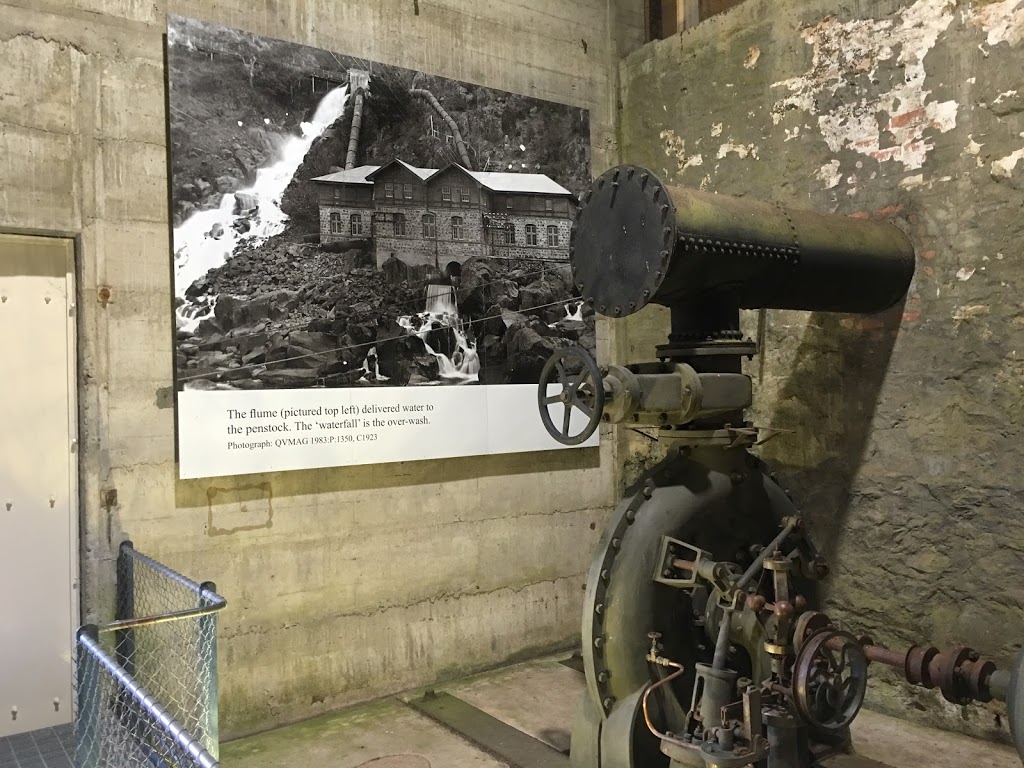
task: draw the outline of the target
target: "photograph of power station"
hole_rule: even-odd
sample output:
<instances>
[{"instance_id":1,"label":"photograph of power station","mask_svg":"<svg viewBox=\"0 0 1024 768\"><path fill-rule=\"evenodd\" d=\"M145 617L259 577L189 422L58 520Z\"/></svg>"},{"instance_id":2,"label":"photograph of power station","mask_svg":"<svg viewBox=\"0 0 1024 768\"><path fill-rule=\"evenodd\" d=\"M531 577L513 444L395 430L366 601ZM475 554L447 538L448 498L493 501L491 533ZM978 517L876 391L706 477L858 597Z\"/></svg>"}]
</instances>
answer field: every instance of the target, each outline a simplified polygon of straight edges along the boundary
<instances>
[{"instance_id":1,"label":"photograph of power station","mask_svg":"<svg viewBox=\"0 0 1024 768\"><path fill-rule=\"evenodd\" d=\"M179 390L534 383L554 350L574 344L595 351L594 314L578 295L568 266L571 230L581 195L590 182L590 132L588 111L177 17L169 25L168 45L177 385Z\"/></svg>"}]
</instances>

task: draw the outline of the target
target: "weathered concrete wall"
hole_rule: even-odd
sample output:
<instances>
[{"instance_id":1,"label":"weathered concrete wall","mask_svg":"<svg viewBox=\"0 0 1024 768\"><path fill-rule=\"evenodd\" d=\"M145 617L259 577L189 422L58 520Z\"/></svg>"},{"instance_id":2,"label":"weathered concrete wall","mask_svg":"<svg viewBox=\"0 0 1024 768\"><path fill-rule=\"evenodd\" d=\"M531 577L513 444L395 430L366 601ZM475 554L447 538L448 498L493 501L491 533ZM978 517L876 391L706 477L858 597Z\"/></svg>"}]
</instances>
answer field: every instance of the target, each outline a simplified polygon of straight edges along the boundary
<instances>
[{"instance_id":1,"label":"weathered concrete wall","mask_svg":"<svg viewBox=\"0 0 1024 768\"><path fill-rule=\"evenodd\" d=\"M1023 642L1024 521L1018 511L1022 491L1024 315L1018 293L1024 277L1024 80L1024 2L928 0L865 2L751 0L683 34L643 48L622 65L622 156L681 184L854 215L888 218L909 233L917 248L919 266L905 306L877 318L769 311L766 350L753 364L757 423L797 431L766 444L763 450L814 523L817 539L835 563L827 609L884 643L902 646L924 638L941 645L961 641L1008 661ZM873 706L975 733L1006 733L995 704L988 711L945 705L937 695L900 689L883 679L872 688ZM622 357L643 358L665 329L665 314L644 311L616 346Z\"/></svg>"},{"instance_id":2,"label":"weathered concrete wall","mask_svg":"<svg viewBox=\"0 0 1024 768\"><path fill-rule=\"evenodd\" d=\"M216 581L230 603L222 621L222 726L226 736L242 734L566 642L577 632L584 571L614 493L614 449L579 451L177 482L174 451L163 35L169 12L591 109L596 172L616 155L614 113L618 56L640 42L642 18L632 3L603 0L523 0L467 3L454 0L171 0L0 0L0 227L6 230L76 235L78 239L81 340L83 601L87 618L105 618L111 607L111 555L122 536L187 574Z\"/></svg>"}]
</instances>

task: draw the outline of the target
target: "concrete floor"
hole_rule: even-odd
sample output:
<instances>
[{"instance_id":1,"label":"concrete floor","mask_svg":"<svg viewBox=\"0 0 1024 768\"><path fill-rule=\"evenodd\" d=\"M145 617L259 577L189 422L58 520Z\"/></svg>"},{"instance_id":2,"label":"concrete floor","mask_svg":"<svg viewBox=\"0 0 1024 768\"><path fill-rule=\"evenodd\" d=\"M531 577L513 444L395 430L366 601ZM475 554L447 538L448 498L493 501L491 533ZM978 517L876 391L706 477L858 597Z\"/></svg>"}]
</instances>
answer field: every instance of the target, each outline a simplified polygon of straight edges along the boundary
<instances>
[{"instance_id":1,"label":"concrete floor","mask_svg":"<svg viewBox=\"0 0 1024 768\"><path fill-rule=\"evenodd\" d=\"M483 768L506 765L406 704L420 693L320 717L306 722L223 745L221 761L226 768L292 768L299 765L332 768ZM552 659L522 664L437 687L437 691L447 693L561 752L567 750L574 713L585 685L582 674ZM863 710L853 725L853 741L858 754L895 768L1021 768L1021 761L1012 749L914 725Z\"/></svg>"}]
</instances>

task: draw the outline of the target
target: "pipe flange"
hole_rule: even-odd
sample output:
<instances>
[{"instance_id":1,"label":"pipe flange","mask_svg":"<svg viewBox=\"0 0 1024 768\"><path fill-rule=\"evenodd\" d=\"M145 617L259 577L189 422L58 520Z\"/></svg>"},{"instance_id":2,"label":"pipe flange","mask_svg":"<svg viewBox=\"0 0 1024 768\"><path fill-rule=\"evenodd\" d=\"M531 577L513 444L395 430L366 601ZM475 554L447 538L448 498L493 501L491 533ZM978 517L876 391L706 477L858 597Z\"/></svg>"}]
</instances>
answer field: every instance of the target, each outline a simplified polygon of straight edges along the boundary
<instances>
[{"instance_id":1,"label":"pipe flange","mask_svg":"<svg viewBox=\"0 0 1024 768\"><path fill-rule=\"evenodd\" d=\"M951 703L959 705L969 704L972 700L967 689L967 682L962 676L962 667L971 657L974 652L971 648L964 646L956 646L941 654L941 672L942 678L939 684L940 690L944 698Z\"/></svg>"},{"instance_id":2,"label":"pipe flange","mask_svg":"<svg viewBox=\"0 0 1024 768\"><path fill-rule=\"evenodd\" d=\"M965 665L966 671L966 681L971 699L982 703L991 701L993 697L988 684L990 677L996 671L997 666L992 660L985 658L978 658Z\"/></svg>"},{"instance_id":3,"label":"pipe flange","mask_svg":"<svg viewBox=\"0 0 1024 768\"><path fill-rule=\"evenodd\" d=\"M937 683L931 679L930 668L931 662L939 653L938 648L914 645L907 652L904 671L905 678L912 684L930 689L935 687Z\"/></svg>"}]
</instances>

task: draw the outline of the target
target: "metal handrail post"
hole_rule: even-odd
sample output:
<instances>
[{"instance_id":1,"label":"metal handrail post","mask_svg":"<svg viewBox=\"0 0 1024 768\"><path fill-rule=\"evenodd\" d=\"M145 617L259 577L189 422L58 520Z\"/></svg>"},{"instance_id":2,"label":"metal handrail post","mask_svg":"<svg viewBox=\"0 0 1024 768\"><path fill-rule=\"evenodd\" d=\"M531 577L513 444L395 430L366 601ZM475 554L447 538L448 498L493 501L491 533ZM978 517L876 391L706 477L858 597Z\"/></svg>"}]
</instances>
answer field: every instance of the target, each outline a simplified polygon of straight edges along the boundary
<instances>
[{"instance_id":1,"label":"metal handrail post","mask_svg":"<svg viewBox=\"0 0 1024 768\"><path fill-rule=\"evenodd\" d=\"M115 619L126 620L135 618L135 593L134 560L132 556L134 549L132 540L121 541L118 553L116 588L116 606ZM131 674L135 675L135 634L133 628L129 627L115 632L115 653L119 664Z\"/></svg>"},{"instance_id":2,"label":"metal handrail post","mask_svg":"<svg viewBox=\"0 0 1024 768\"><path fill-rule=\"evenodd\" d=\"M219 701L217 641L217 613L208 613L199 618L200 655L206 665L205 676L206 682L205 722L203 724L205 748L219 761ZM219 603L223 601L216 593L217 588L214 582L209 581L201 584L203 603Z\"/></svg>"},{"instance_id":3,"label":"metal handrail post","mask_svg":"<svg viewBox=\"0 0 1024 768\"><path fill-rule=\"evenodd\" d=\"M94 625L85 625L80 628L76 635L77 662L76 667L76 716L75 721L76 737L75 768L99 768L101 743L98 734L100 716L98 662L86 647L85 639L98 641L98 627Z\"/></svg>"}]
</instances>

